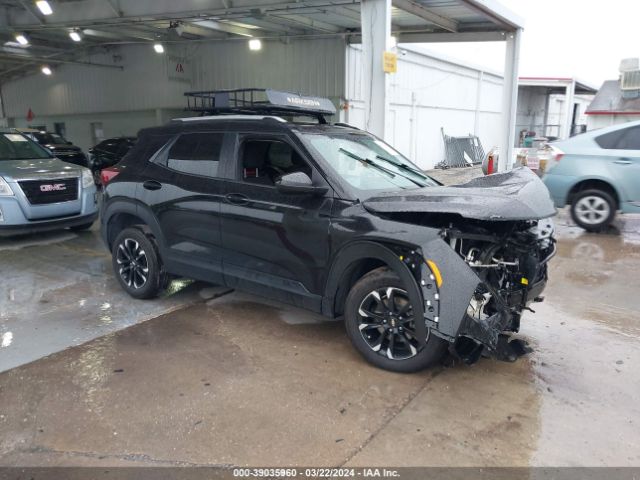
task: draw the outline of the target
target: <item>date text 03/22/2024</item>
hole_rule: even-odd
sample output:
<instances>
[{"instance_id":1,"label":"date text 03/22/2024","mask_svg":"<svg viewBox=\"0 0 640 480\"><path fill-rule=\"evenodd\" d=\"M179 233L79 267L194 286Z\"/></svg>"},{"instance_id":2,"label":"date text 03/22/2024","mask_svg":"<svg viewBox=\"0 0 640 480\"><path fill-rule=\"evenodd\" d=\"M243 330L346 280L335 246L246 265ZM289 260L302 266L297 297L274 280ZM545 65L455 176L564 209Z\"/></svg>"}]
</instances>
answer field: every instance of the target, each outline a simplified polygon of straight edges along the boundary
<instances>
[{"instance_id":1,"label":"date text 03/22/2024","mask_svg":"<svg viewBox=\"0 0 640 480\"><path fill-rule=\"evenodd\" d=\"M290 468L237 468L232 471L235 478L264 478L268 477L285 478L293 478L297 477L308 478L395 478L401 476L397 470L384 468L361 468L357 469L349 468L306 468L302 469Z\"/></svg>"}]
</instances>

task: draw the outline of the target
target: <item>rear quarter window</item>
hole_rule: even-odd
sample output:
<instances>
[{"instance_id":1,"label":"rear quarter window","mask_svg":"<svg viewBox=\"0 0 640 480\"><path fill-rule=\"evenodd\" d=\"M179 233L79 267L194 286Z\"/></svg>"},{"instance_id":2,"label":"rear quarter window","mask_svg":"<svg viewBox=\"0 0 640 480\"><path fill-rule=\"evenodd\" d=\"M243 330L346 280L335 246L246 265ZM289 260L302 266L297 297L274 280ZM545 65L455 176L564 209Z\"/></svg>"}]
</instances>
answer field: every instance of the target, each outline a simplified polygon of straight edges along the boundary
<instances>
[{"instance_id":1,"label":"rear quarter window","mask_svg":"<svg viewBox=\"0 0 640 480\"><path fill-rule=\"evenodd\" d=\"M141 138L128 152L122 160L125 161L134 160L138 162L145 162L149 160L174 136L166 134L164 135L147 135Z\"/></svg>"},{"instance_id":2,"label":"rear quarter window","mask_svg":"<svg viewBox=\"0 0 640 480\"><path fill-rule=\"evenodd\" d=\"M188 174L209 177L217 177L219 168L220 158L224 137L224 133L218 132L198 132L196 133L187 133L181 134L171 147L168 153L166 164L169 169Z\"/></svg>"},{"instance_id":3,"label":"rear quarter window","mask_svg":"<svg viewBox=\"0 0 640 480\"><path fill-rule=\"evenodd\" d=\"M625 128L619 130L601 135L595 138L596 143L603 149L634 150L640 150L640 126L635 127Z\"/></svg>"}]
</instances>

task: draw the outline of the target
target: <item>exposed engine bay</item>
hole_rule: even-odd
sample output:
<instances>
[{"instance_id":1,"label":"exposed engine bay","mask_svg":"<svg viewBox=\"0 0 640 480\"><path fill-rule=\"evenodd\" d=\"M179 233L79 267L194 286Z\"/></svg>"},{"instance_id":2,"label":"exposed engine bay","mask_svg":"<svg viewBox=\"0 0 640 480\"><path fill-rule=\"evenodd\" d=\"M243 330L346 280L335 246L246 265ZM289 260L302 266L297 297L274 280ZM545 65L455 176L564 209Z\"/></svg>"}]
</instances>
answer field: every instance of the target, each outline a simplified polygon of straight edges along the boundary
<instances>
[{"instance_id":1,"label":"exposed engine bay","mask_svg":"<svg viewBox=\"0 0 640 480\"><path fill-rule=\"evenodd\" d=\"M455 346L457 354L467 362L473 363L484 351L504 360L513 360L527 351L526 345L520 340L509 341L504 332L519 332L522 310L532 310L529 305L544 300L540 295L547 281L547 263L555 255L556 247L553 235L554 228L550 219L541 220L506 222L471 222L466 220L460 225L452 223L441 231L442 236L482 281L478 286L472 297Z\"/></svg>"}]
</instances>

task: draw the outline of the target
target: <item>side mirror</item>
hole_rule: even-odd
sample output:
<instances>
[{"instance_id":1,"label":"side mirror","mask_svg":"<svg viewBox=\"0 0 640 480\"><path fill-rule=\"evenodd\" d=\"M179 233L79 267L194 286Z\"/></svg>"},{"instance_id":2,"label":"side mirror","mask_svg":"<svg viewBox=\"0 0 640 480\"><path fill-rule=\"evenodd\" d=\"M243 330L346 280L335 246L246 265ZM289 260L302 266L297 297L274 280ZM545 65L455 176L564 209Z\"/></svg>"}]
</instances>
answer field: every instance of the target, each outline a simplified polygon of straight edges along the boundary
<instances>
[{"instance_id":1,"label":"side mirror","mask_svg":"<svg viewBox=\"0 0 640 480\"><path fill-rule=\"evenodd\" d=\"M328 188L322 187L314 186L310 177L306 174L302 172L294 172L281 176L275 183L276 187L281 193L296 194L318 195L322 195L327 192Z\"/></svg>"}]
</instances>

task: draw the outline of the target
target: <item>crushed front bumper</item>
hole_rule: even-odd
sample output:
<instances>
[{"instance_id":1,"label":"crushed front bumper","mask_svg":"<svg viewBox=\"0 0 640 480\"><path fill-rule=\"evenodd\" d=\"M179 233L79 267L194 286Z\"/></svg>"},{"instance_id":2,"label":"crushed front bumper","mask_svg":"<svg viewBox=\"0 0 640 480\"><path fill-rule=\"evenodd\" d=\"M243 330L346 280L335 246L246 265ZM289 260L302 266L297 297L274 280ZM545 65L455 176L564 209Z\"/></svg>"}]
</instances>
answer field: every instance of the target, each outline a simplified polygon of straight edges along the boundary
<instances>
[{"instance_id":1,"label":"crushed front bumper","mask_svg":"<svg viewBox=\"0 0 640 480\"><path fill-rule=\"evenodd\" d=\"M422 269L420 282L425 303L424 317L427 328L435 335L447 340L452 344L452 350L467 363L473 363L483 354L489 354L501 359L512 360L523 352L524 347L516 342L510 341L504 335L508 332L515 332L519 331L521 314L531 303L542 301L541 295L547 283L546 267L543 275L531 284L516 290L508 291L497 291L487 284L443 241L434 241L422 247L426 259L436 258L442 279L441 285L436 285L434 272L426 264ZM468 310L472 299L479 286L483 286L497 298L499 307L493 315L480 319L470 316ZM555 254L555 247L553 252L539 263L546 264Z\"/></svg>"}]
</instances>

